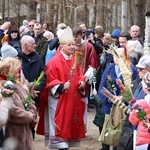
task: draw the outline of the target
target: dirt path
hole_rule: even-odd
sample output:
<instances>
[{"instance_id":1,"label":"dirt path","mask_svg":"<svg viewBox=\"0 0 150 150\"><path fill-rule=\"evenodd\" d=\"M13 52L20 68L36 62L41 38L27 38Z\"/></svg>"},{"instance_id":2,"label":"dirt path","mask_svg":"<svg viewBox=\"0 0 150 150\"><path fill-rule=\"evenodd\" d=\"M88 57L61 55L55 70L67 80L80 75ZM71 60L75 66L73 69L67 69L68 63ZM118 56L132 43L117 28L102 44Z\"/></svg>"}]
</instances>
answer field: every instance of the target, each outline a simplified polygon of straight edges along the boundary
<instances>
[{"instance_id":1,"label":"dirt path","mask_svg":"<svg viewBox=\"0 0 150 150\"><path fill-rule=\"evenodd\" d=\"M98 127L95 126L92 122L95 115L95 109L89 109L88 116L88 130L86 134L86 138L82 140L81 145L81 147L77 148L71 148L68 150L99 150L101 144L100 143L98 140L99 134ZM48 148L44 146L44 137L42 136L36 135L35 142L34 141L35 149L36 150L48 150Z\"/></svg>"}]
</instances>

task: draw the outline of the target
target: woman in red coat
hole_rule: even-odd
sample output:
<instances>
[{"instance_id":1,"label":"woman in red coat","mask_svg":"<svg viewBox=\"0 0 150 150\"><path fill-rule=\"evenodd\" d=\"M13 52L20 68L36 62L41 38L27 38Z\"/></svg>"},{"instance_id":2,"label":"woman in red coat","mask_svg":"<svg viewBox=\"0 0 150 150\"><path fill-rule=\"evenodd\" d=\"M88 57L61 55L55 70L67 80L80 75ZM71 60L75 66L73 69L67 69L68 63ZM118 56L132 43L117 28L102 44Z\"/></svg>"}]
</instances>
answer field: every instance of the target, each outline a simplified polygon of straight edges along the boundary
<instances>
[{"instance_id":1,"label":"woman in red coat","mask_svg":"<svg viewBox=\"0 0 150 150\"><path fill-rule=\"evenodd\" d=\"M137 126L137 130L136 145L136 150L149 150L150 148L149 143L150 145L150 133L148 132L148 128L146 128L143 124L143 123L139 118L137 115L137 110L133 109L129 117L129 121L133 124L131 125ZM146 94L145 98L143 100L139 100L136 102L139 106L141 108L145 111L146 115L146 117L149 121L150 117L150 72L146 73L142 81L142 86L143 90Z\"/></svg>"}]
</instances>

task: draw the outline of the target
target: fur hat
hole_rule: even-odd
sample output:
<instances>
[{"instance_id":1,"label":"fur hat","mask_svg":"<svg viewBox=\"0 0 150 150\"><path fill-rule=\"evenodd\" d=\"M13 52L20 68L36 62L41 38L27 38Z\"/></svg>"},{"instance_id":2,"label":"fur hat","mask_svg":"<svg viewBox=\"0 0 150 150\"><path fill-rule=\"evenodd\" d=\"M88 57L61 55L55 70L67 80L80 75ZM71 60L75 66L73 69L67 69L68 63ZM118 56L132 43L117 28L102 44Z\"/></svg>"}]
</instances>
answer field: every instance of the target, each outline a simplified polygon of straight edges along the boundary
<instances>
[{"instance_id":1,"label":"fur hat","mask_svg":"<svg viewBox=\"0 0 150 150\"><path fill-rule=\"evenodd\" d=\"M117 29L113 30L113 32L111 33L111 37L118 38L119 38L120 32L120 30L118 29Z\"/></svg>"},{"instance_id":2,"label":"fur hat","mask_svg":"<svg viewBox=\"0 0 150 150\"><path fill-rule=\"evenodd\" d=\"M9 45L3 45L1 48L1 55L3 59L4 57L4 59L8 57L16 57L18 55L18 51L13 47Z\"/></svg>"},{"instance_id":3,"label":"fur hat","mask_svg":"<svg viewBox=\"0 0 150 150\"><path fill-rule=\"evenodd\" d=\"M141 57L137 65L136 66L136 67L150 70L150 56L149 55L145 55Z\"/></svg>"}]
</instances>

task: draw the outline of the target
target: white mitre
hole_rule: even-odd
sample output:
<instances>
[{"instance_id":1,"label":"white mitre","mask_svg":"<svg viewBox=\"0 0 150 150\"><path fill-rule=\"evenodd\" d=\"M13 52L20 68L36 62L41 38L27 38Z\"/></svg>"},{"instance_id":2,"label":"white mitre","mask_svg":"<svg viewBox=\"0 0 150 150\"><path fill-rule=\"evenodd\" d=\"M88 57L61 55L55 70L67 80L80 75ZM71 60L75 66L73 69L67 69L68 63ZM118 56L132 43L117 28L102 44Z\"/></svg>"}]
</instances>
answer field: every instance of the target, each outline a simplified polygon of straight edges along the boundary
<instances>
[{"instance_id":1,"label":"white mitre","mask_svg":"<svg viewBox=\"0 0 150 150\"><path fill-rule=\"evenodd\" d=\"M58 30L57 33L58 38L61 45L64 44L72 43L73 41L73 35L72 30L68 25L67 28L63 29L64 30L60 29Z\"/></svg>"}]
</instances>

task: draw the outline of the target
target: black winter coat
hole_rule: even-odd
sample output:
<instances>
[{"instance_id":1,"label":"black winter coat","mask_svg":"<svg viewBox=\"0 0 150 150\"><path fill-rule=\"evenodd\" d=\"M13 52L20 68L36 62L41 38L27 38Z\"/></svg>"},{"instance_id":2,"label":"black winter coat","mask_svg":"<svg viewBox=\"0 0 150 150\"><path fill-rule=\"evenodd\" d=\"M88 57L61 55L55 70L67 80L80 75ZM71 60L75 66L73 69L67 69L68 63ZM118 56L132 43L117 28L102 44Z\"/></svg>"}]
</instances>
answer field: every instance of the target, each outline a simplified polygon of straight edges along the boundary
<instances>
[{"instance_id":1,"label":"black winter coat","mask_svg":"<svg viewBox=\"0 0 150 150\"><path fill-rule=\"evenodd\" d=\"M25 77L29 82L33 82L36 78L36 81L40 75L40 74L43 70L45 73L45 66L42 59L37 52L34 52L32 53L28 55L27 55L23 53L22 53L20 58L22 62L22 69ZM41 81L39 86L36 87L37 92L38 91L40 91L45 87L46 81L46 76L44 76ZM34 98L37 107L39 107L39 101L40 103L39 97L35 99Z\"/></svg>"}]
</instances>

